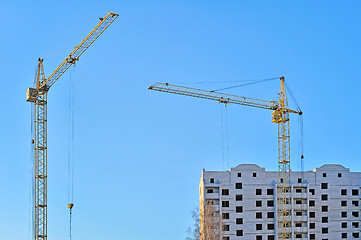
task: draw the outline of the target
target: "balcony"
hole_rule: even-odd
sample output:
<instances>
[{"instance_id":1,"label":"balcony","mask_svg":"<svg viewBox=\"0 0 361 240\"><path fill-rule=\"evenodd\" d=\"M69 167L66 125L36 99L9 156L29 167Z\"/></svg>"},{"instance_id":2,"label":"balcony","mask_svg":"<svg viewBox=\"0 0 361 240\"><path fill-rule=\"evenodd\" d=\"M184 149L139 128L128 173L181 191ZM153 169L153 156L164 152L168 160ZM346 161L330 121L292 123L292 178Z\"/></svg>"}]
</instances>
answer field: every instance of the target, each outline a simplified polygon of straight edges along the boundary
<instances>
[{"instance_id":1,"label":"balcony","mask_svg":"<svg viewBox=\"0 0 361 240\"><path fill-rule=\"evenodd\" d=\"M294 210L297 211L295 210L300 211L307 211L308 208L306 204L294 204L293 207Z\"/></svg>"},{"instance_id":2,"label":"balcony","mask_svg":"<svg viewBox=\"0 0 361 240\"><path fill-rule=\"evenodd\" d=\"M301 216L293 216L294 223L295 222L307 222L307 216L305 215Z\"/></svg>"},{"instance_id":3,"label":"balcony","mask_svg":"<svg viewBox=\"0 0 361 240\"><path fill-rule=\"evenodd\" d=\"M300 233L307 233L308 231L307 227L294 227L294 232L295 234Z\"/></svg>"},{"instance_id":4,"label":"balcony","mask_svg":"<svg viewBox=\"0 0 361 240\"><path fill-rule=\"evenodd\" d=\"M205 193L205 199L219 199L219 193Z\"/></svg>"}]
</instances>

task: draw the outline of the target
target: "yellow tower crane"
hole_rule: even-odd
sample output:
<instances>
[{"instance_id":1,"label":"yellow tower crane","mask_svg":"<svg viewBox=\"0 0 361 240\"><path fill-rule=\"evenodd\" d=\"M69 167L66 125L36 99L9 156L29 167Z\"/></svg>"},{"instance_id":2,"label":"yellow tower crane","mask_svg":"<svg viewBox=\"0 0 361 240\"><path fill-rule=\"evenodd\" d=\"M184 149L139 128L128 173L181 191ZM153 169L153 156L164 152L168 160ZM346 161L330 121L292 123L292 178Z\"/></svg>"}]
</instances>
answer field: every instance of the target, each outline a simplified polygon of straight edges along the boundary
<instances>
[{"instance_id":1,"label":"yellow tower crane","mask_svg":"<svg viewBox=\"0 0 361 240\"><path fill-rule=\"evenodd\" d=\"M36 78L36 84L34 88L28 88L26 101L32 102L36 105L34 107L35 129L33 143L35 156L34 159L35 167L34 178L35 176L34 187L34 204L33 227L34 231L33 235L35 240L47 240L47 95L50 88L66 71L69 67L74 64L84 52L104 31L119 15L111 12L110 12L103 18L99 18L100 22L96 26L87 36L69 55L48 78L46 78L43 69L43 59L39 59Z\"/></svg>"},{"instance_id":2,"label":"yellow tower crane","mask_svg":"<svg viewBox=\"0 0 361 240\"><path fill-rule=\"evenodd\" d=\"M265 109L273 110L272 115L272 122L278 124L278 170L277 195L277 234L279 240L292 239L291 232L291 211L292 213L290 174L290 142L289 119L289 114L294 113L302 115L301 111L292 110L288 106L284 77L280 77L281 83L278 101L268 101L221 93L217 92L191 88L187 87L171 85L167 83L156 83L147 89L152 90L206 99L218 101L219 103L230 104L230 103Z\"/></svg>"}]
</instances>

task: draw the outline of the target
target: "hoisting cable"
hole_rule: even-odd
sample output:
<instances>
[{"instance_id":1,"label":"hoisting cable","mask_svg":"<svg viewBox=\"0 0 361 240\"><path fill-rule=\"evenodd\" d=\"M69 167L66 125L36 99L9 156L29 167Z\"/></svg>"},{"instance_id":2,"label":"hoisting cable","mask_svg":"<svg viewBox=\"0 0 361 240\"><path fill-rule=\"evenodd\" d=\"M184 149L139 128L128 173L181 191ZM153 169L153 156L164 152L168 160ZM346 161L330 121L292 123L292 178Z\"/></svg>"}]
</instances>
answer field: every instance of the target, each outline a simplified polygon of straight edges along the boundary
<instances>
[{"instance_id":1,"label":"hoisting cable","mask_svg":"<svg viewBox=\"0 0 361 240\"><path fill-rule=\"evenodd\" d=\"M290 95L293 101L296 105L297 112L298 111L302 113L301 109L293 93L288 85L286 81L285 80L285 84L286 88Z\"/></svg>"},{"instance_id":2,"label":"hoisting cable","mask_svg":"<svg viewBox=\"0 0 361 240\"><path fill-rule=\"evenodd\" d=\"M224 129L223 124L224 126L223 121L223 106L224 105L220 104L221 114L221 140L222 156L222 168L224 172L225 169L224 164L225 160L224 147Z\"/></svg>"},{"instance_id":3,"label":"hoisting cable","mask_svg":"<svg viewBox=\"0 0 361 240\"><path fill-rule=\"evenodd\" d=\"M69 213L69 236L70 240L71 240L72 236L72 209L74 205L73 200L74 202L73 196L74 198L74 112L74 89L75 85L74 81L75 75L75 65L73 65L72 70L70 73L69 90L69 109L68 130L69 128L68 137L68 192L68 199L69 205L68 203Z\"/></svg>"},{"instance_id":4,"label":"hoisting cable","mask_svg":"<svg viewBox=\"0 0 361 240\"><path fill-rule=\"evenodd\" d=\"M290 95L293 102L295 103L297 111L301 114L299 114L298 122L300 134L299 137L300 137L299 142L299 149L301 170L302 180L304 180L304 145L303 140L304 142L303 131L303 113L293 93L291 89L288 85L286 81L285 80L285 84L286 88Z\"/></svg>"},{"instance_id":5,"label":"hoisting cable","mask_svg":"<svg viewBox=\"0 0 361 240\"><path fill-rule=\"evenodd\" d=\"M256 80L248 83L244 83L242 84L229 87L222 88L213 90L210 91L212 92L224 90L231 89L244 86L250 85L258 83L265 82L273 80L279 79L279 77L276 77L272 78L264 79L260 80Z\"/></svg>"},{"instance_id":6,"label":"hoisting cable","mask_svg":"<svg viewBox=\"0 0 361 240\"><path fill-rule=\"evenodd\" d=\"M248 82L256 82L265 80L267 79L250 79L246 80L239 80L223 81L203 81L187 82L173 82L173 84L212 84L227 83L231 83ZM275 79L279 79L281 77L275 77Z\"/></svg>"},{"instance_id":7,"label":"hoisting cable","mask_svg":"<svg viewBox=\"0 0 361 240\"><path fill-rule=\"evenodd\" d=\"M32 237L33 233L35 233L34 225L34 221L33 217L34 215L35 193L34 188L35 190L35 180L34 176L35 172L35 139L33 138L35 135L35 114L34 116L35 110L35 103L31 103L31 138L30 142L31 146L30 157L30 180L31 188L29 194L29 203L30 207L29 212L29 221L28 226L29 230L29 234L28 236L29 240L33 238ZM35 67L35 71L33 85L35 89L36 86L37 77L38 71L38 69L39 68Z\"/></svg>"},{"instance_id":8,"label":"hoisting cable","mask_svg":"<svg viewBox=\"0 0 361 240\"><path fill-rule=\"evenodd\" d=\"M227 165L228 163L227 169L231 168L230 167L229 158L229 142L228 127L228 114L227 105L225 104L226 120L226 151Z\"/></svg>"}]
</instances>

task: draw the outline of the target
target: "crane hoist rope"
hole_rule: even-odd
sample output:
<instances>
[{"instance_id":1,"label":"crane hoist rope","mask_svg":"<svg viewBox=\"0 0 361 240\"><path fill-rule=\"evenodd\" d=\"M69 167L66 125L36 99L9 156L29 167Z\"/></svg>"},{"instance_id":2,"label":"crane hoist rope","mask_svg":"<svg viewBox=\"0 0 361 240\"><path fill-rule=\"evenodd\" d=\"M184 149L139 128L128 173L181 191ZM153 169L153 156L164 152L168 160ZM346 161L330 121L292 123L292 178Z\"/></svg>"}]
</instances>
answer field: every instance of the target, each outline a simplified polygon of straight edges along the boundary
<instances>
[{"instance_id":1,"label":"crane hoist rope","mask_svg":"<svg viewBox=\"0 0 361 240\"><path fill-rule=\"evenodd\" d=\"M28 88L26 101L32 102L34 105L34 144L33 148L34 152L34 199L33 234L34 240L47 240L47 158L47 94L52 85L66 72L68 68L74 64L85 51L109 26L119 15L111 12L110 12L103 18L99 18L100 22L93 29L84 39L53 72L48 78L45 78L43 67L43 59L39 58L36 77L36 82L34 88Z\"/></svg>"},{"instance_id":2,"label":"crane hoist rope","mask_svg":"<svg viewBox=\"0 0 361 240\"><path fill-rule=\"evenodd\" d=\"M69 106L68 112L69 116L68 123L68 175L68 193L69 223L69 236L70 240L72 235L72 209L74 205L74 131L75 103L75 64L74 64L69 75L69 99L68 108Z\"/></svg>"},{"instance_id":3,"label":"crane hoist rope","mask_svg":"<svg viewBox=\"0 0 361 240\"><path fill-rule=\"evenodd\" d=\"M279 79L279 77L274 77L276 78L270 78L261 80L257 80L252 82L242 84L228 87L212 90L213 92L225 90L236 88L243 86L251 85L263 82L265 82L273 80Z\"/></svg>"}]
</instances>

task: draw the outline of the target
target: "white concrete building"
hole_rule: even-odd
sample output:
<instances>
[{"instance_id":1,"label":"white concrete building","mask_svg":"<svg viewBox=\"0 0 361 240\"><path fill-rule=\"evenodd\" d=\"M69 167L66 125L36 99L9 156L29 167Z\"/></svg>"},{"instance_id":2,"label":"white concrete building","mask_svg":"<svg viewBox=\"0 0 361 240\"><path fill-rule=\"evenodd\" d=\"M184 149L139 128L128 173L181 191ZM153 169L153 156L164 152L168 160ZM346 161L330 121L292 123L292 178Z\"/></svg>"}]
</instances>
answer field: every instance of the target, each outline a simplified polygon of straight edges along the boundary
<instances>
[{"instance_id":1,"label":"white concrete building","mask_svg":"<svg viewBox=\"0 0 361 240\"><path fill-rule=\"evenodd\" d=\"M311 171L303 172L291 172L292 190L292 239L297 240L313 239L326 240L360 239L360 199L361 173L352 171L340 165L328 164ZM277 239L277 211L276 200L277 196L276 183L278 176L278 172L267 171L255 164L241 164L229 171L207 171L203 169L200 183L200 206L214 204L222 217L223 231L221 240L270 240Z\"/></svg>"}]
</instances>

